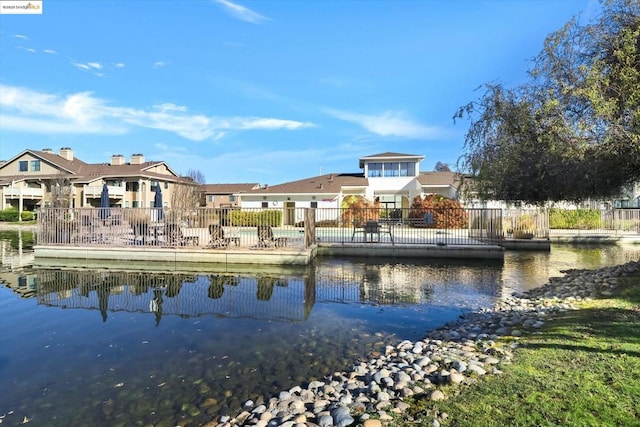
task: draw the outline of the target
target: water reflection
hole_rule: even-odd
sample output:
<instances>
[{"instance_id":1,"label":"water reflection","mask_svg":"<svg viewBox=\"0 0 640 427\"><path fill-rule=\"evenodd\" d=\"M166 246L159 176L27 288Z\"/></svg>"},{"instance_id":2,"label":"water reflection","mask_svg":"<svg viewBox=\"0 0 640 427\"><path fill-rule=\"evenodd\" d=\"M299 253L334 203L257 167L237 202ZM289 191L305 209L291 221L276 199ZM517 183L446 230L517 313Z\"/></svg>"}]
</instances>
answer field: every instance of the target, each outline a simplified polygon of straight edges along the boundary
<instances>
[{"instance_id":1,"label":"water reflection","mask_svg":"<svg viewBox=\"0 0 640 427\"><path fill-rule=\"evenodd\" d=\"M629 256L638 258L640 247L624 253L618 248L553 248L551 253L507 252L503 264L455 261L391 262L366 259L321 259L305 270L263 268L247 271L172 273L39 267L15 261L33 254L7 242L0 274L0 325L10 325L0 336L0 364L3 388L12 391L3 395L0 415L14 410L14 414L3 421L8 425L27 416L36 425L59 426L165 425L204 424L218 415L238 412L248 398L255 401L338 370L349 369L355 360L383 350L385 345L405 339L419 339L428 331L458 317L461 312L491 305L497 298L523 288L539 286L558 271L570 268L598 268L593 263L619 263Z\"/></svg>"},{"instance_id":2,"label":"water reflection","mask_svg":"<svg viewBox=\"0 0 640 427\"><path fill-rule=\"evenodd\" d=\"M175 315L185 318L213 315L218 317L239 318L294 322L306 320L316 303L356 303L380 306L391 305L433 304L458 306L487 305L499 294L500 269L463 266L442 266L394 264L370 264L363 262L345 262L336 260L309 268L304 275L222 274L153 274L129 271L34 269L21 277L34 284L38 303L47 306L93 310L99 311L103 322L107 322L110 311L143 312L154 314L157 327L163 316Z\"/></svg>"}]
</instances>

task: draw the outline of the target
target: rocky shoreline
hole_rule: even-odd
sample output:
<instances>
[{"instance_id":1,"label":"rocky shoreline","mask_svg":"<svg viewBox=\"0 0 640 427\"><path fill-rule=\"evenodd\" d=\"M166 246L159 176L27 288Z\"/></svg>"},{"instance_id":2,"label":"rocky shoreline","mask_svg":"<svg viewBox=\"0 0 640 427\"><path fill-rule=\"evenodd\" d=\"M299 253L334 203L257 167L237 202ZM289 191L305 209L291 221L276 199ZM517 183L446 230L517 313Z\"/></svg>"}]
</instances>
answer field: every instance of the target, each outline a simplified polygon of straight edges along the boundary
<instances>
[{"instance_id":1,"label":"rocky shoreline","mask_svg":"<svg viewBox=\"0 0 640 427\"><path fill-rule=\"evenodd\" d=\"M453 385L472 382L483 376L501 374L501 367L510 363L517 343L501 346L496 342L500 336L517 337L543 327L547 318L557 313L575 309L574 302L605 297L613 295L618 277L640 272L640 262L630 262L623 265L592 270L568 270L563 277L552 278L542 287L504 299L490 309L464 315L458 320L429 333L422 341L404 341L394 346L387 346L384 353L357 364L349 372L337 372L321 381L313 381L304 388L296 386L261 404L247 401L243 412L234 417L223 416L206 424L206 427L272 426L291 427L344 427L354 425L369 427L388 425L410 407L403 398L418 394L435 401L447 398L439 386L445 384ZM441 413L432 418L431 425L437 427L449 414Z\"/></svg>"}]
</instances>

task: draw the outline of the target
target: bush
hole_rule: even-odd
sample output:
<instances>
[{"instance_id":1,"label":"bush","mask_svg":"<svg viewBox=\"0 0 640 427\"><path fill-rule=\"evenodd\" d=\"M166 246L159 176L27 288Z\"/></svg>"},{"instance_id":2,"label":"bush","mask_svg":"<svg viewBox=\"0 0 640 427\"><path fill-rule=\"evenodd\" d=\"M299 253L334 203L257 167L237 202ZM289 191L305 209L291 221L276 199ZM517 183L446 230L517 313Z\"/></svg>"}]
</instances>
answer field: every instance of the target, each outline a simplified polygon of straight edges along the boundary
<instances>
[{"instance_id":1,"label":"bush","mask_svg":"<svg viewBox=\"0 0 640 427\"><path fill-rule=\"evenodd\" d=\"M229 212L229 221L232 226L251 226L266 225L276 227L282 225L282 212L278 210L250 211L242 211L237 210Z\"/></svg>"},{"instance_id":2,"label":"bush","mask_svg":"<svg viewBox=\"0 0 640 427\"><path fill-rule=\"evenodd\" d=\"M580 209L571 210L565 209L549 209L549 224L551 229L597 229L602 227L602 223L601 212L598 210Z\"/></svg>"},{"instance_id":3,"label":"bush","mask_svg":"<svg viewBox=\"0 0 640 427\"><path fill-rule=\"evenodd\" d=\"M409 222L416 227L426 227L442 229L448 228L453 229L466 228L468 224L468 220L467 213L457 201L445 197L441 195L426 195L423 200L419 195L414 199L409 214Z\"/></svg>"},{"instance_id":4,"label":"bush","mask_svg":"<svg viewBox=\"0 0 640 427\"><path fill-rule=\"evenodd\" d=\"M0 221L11 222L17 222L19 218L19 213L17 212L19 211L14 208L6 208L8 209L1 210L0 213Z\"/></svg>"},{"instance_id":5,"label":"bush","mask_svg":"<svg viewBox=\"0 0 640 427\"><path fill-rule=\"evenodd\" d=\"M33 221L35 218L35 213L31 211L22 211L21 214L21 220L24 221Z\"/></svg>"}]
</instances>

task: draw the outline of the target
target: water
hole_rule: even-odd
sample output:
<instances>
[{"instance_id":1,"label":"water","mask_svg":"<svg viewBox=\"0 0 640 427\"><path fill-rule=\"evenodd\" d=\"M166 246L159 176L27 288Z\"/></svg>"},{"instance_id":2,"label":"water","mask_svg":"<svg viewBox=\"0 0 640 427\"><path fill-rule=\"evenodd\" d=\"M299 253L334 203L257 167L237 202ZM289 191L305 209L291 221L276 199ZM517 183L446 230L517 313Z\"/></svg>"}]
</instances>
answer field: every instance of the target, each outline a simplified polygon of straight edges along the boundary
<instances>
[{"instance_id":1,"label":"water","mask_svg":"<svg viewBox=\"0 0 640 427\"><path fill-rule=\"evenodd\" d=\"M428 331L458 317L462 312L490 306L499 297L538 286L568 268L591 268L622 263L640 257L640 247L554 247L551 253L507 252L504 262L385 262L362 259L322 259L306 269L193 274L166 274L128 271L33 268L29 236L0 233L2 257L1 281L25 291L29 298L23 298L8 287L0 287L0 415L3 425L18 425L27 417L34 425L63 426L173 425L191 420L191 425L201 425L218 415L237 413L248 398L258 402L295 385L301 385L337 370L349 369L355 361L384 350L384 346L405 339L418 340Z\"/></svg>"}]
</instances>

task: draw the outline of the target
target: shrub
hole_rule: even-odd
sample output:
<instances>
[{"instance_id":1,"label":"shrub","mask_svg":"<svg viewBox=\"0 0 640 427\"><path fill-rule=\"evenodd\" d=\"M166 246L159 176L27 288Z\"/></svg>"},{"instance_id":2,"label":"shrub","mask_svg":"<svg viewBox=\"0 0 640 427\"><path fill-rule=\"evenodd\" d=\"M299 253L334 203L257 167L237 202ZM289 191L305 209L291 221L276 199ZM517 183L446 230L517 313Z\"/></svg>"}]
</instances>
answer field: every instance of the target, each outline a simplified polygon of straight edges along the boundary
<instances>
[{"instance_id":1,"label":"shrub","mask_svg":"<svg viewBox=\"0 0 640 427\"><path fill-rule=\"evenodd\" d=\"M408 216L412 224L416 227L451 228L466 228L468 224L468 218L467 214L458 201L447 198L441 195L426 195L423 200L419 195L414 199ZM430 220L426 222L425 215Z\"/></svg>"},{"instance_id":2,"label":"shrub","mask_svg":"<svg viewBox=\"0 0 640 427\"><path fill-rule=\"evenodd\" d=\"M342 213L342 223L349 226L355 223L363 223L368 220L378 220L380 216L379 201L370 202L362 196L356 195L352 195L344 198L341 203Z\"/></svg>"},{"instance_id":3,"label":"shrub","mask_svg":"<svg viewBox=\"0 0 640 427\"><path fill-rule=\"evenodd\" d=\"M34 212L30 211L22 211L21 214L21 220L24 221L32 221L35 219L35 215Z\"/></svg>"},{"instance_id":4,"label":"shrub","mask_svg":"<svg viewBox=\"0 0 640 427\"><path fill-rule=\"evenodd\" d=\"M8 209L1 210L0 213L0 221L11 222L17 222L19 218L19 214L17 209L13 208L6 208Z\"/></svg>"},{"instance_id":5,"label":"shrub","mask_svg":"<svg viewBox=\"0 0 640 427\"><path fill-rule=\"evenodd\" d=\"M566 209L549 209L549 224L551 229L594 229L601 228L602 224L601 214L599 210L579 209L572 210Z\"/></svg>"},{"instance_id":6,"label":"shrub","mask_svg":"<svg viewBox=\"0 0 640 427\"><path fill-rule=\"evenodd\" d=\"M229 212L229 222L234 226L251 226L266 225L275 227L282 225L282 212L278 210L250 211L243 211L236 210Z\"/></svg>"}]
</instances>

